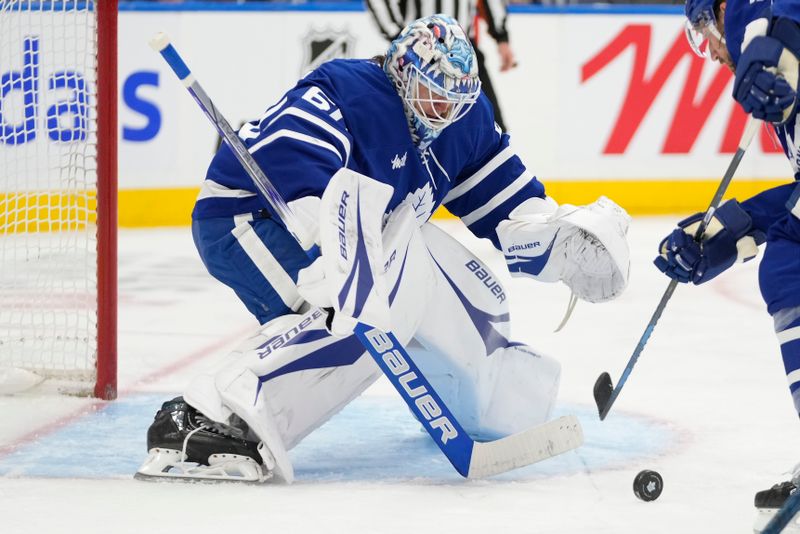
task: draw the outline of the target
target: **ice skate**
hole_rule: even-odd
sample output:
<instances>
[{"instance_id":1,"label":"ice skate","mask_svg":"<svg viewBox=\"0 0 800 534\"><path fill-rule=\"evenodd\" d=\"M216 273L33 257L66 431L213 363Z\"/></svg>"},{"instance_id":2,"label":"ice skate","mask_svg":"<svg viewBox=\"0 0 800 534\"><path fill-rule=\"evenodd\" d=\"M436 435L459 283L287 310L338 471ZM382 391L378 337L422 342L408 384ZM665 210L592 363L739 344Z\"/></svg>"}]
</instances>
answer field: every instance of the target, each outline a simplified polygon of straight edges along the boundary
<instances>
[{"instance_id":1,"label":"ice skate","mask_svg":"<svg viewBox=\"0 0 800 534\"><path fill-rule=\"evenodd\" d=\"M787 498L797 490L800 477L796 467L792 479L775 485L768 489L757 492L755 496L754 503L757 510L757 516L754 528L754 533L760 534L769 522L783 505ZM782 532L785 534L800 534L800 514L788 523Z\"/></svg>"},{"instance_id":2,"label":"ice skate","mask_svg":"<svg viewBox=\"0 0 800 534\"><path fill-rule=\"evenodd\" d=\"M147 433L148 457L134 476L141 480L227 481L258 483L264 482L272 477L272 458L262 443L248 439L248 428L240 421L229 425L213 422L191 406L180 396L163 404Z\"/></svg>"}]
</instances>

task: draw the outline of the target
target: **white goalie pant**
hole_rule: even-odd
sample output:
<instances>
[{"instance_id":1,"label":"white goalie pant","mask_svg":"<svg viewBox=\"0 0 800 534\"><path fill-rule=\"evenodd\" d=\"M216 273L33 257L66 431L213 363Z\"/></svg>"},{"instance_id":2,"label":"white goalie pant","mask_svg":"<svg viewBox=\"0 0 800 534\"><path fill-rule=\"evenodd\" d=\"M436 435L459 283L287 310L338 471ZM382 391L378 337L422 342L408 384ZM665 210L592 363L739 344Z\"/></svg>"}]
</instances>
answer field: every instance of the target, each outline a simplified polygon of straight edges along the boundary
<instances>
[{"instance_id":1,"label":"white goalie pant","mask_svg":"<svg viewBox=\"0 0 800 534\"><path fill-rule=\"evenodd\" d=\"M468 433L477 439L504 436L548 420L559 386L560 364L525 345L510 342L509 305L504 289L483 263L453 238L429 222L411 240L407 257L389 268L396 269L399 280L390 302L393 333L407 346L415 362ZM211 418L225 423L233 412L243 418L273 455L275 475L291 482L292 468L286 452L348 404L383 374L355 337L338 338L329 335L325 327L326 314L316 308L303 315L286 315L264 325L258 337L249 340L245 346L232 354L221 371L195 379L184 394L186 401Z\"/></svg>"}]
</instances>

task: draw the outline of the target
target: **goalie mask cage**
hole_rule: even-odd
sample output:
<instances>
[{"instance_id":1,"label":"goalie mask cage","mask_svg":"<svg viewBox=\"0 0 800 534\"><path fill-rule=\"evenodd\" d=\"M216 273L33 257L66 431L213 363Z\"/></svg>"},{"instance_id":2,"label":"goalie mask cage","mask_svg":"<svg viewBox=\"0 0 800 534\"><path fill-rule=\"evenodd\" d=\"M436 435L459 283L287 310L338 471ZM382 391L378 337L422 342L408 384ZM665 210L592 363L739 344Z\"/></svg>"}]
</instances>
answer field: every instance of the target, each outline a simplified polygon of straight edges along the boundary
<instances>
[{"instance_id":1,"label":"goalie mask cage","mask_svg":"<svg viewBox=\"0 0 800 534\"><path fill-rule=\"evenodd\" d=\"M116 398L116 201L117 134L116 115L117 0L0 0L0 393L22 389L17 381L47 379L58 391L110 399Z\"/></svg>"}]
</instances>

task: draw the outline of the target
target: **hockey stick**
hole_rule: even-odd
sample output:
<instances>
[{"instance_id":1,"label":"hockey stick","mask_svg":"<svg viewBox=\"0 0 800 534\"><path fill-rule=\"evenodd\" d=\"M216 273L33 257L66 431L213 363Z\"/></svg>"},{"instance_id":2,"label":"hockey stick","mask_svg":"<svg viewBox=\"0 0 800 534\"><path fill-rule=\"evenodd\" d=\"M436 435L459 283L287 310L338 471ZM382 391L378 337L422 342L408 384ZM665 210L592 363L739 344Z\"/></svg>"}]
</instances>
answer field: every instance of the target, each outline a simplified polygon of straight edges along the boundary
<instances>
[{"instance_id":1,"label":"hockey stick","mask_svg":"<svg viewBox=\"0 0 800 534\"><path fill-rule=\"evenodd\" d=\"M796 491L789 496L782 506L770 520L761 532L761 534L780 534L800 510L800 491Z\"/></svg>"},{"instance_id":2,"label":"hockey stick","mask_svg":"<svg viewBox=\"0 0 800 534\"><path fill-rule=\"evenodd\" d=\"M603 372L596 381L593 392L598 409L600 419L604 420L621 391L640 355L678 284L678 280L672 280L669 284L644 331L629 360L615 388L608 372ZM730 163L726 172L694 236L695 241L699 241L720 203L733 177L744 154L761 122L750 116L736 152Z\"/></svg>"},{"instance_id":3,"label":"hockey stick","mask_svg":"<svg viewBox=\"0 0 800 534\"><path fill-rule=\"evenodd\" d=\"M464 477L477 478L489 476L534 463L576 448L583 443L582 429L576 417L571 414L498 440L486 442L476 442L470 438L415 364L408 353L391 332L384 332L359 322L355 330L355 334L435 442L458 472ZM212 123L284 223L300 241L300 225L296 224L295 215L278 193L228 122L220 113L188 68L165 34L159 34L150 41L151 47L161 54Z\"/></svg>"}]
</instances>

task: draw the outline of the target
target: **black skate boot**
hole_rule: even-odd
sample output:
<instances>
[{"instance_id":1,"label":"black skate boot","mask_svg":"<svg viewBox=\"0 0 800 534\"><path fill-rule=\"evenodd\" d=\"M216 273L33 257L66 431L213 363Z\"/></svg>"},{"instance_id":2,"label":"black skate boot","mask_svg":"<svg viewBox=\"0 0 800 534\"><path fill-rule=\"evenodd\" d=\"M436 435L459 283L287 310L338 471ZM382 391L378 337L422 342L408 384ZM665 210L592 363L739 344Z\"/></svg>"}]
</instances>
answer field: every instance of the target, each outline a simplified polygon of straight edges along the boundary
<instances>
[{"instance_id":1,"label":"black skate boot","mask_svg":"<svg viewBox=\"0 0 800 534\"><path fill-rule=\"evenodd\" d=\"M773 485L770 489L760 491L756 493L754 501L758 514L754 528L755 533L760 533L782 506L789 496L793 494L798 488L796 480L792 480ZM800 525L794 520L783 529L783 534L795 534L800 533Z\"/></svg>"},{"instance_id":2,"label":"black skate boot","mask_svg":"<svg viewBox=\"0 0 800 534\"><path fill-rule=\"evenodd\" d=\"M767 508L781 508L785 501L798 487L791 481L787 481L782 483L774 485L770 489L760 491L756 493L754 501L756 508L762 509Z\"/></svg>"},{"instance_id":3,"label":"black skate boot","mask_svg":"<svg viewBox=\"0 0 800 534\"><path fill-rule=\"evenodd\" d=\"M263 482L272 475L265 463L265 457L271 459L260 442L247 439L249 430L244 422L234 416L233 424L229 425L213 422L187 403L181 396L162 404L147 432L148 457L134 476L139 479L166 479L229 480L253 482Z\"/></svg>"}]
</instances>

